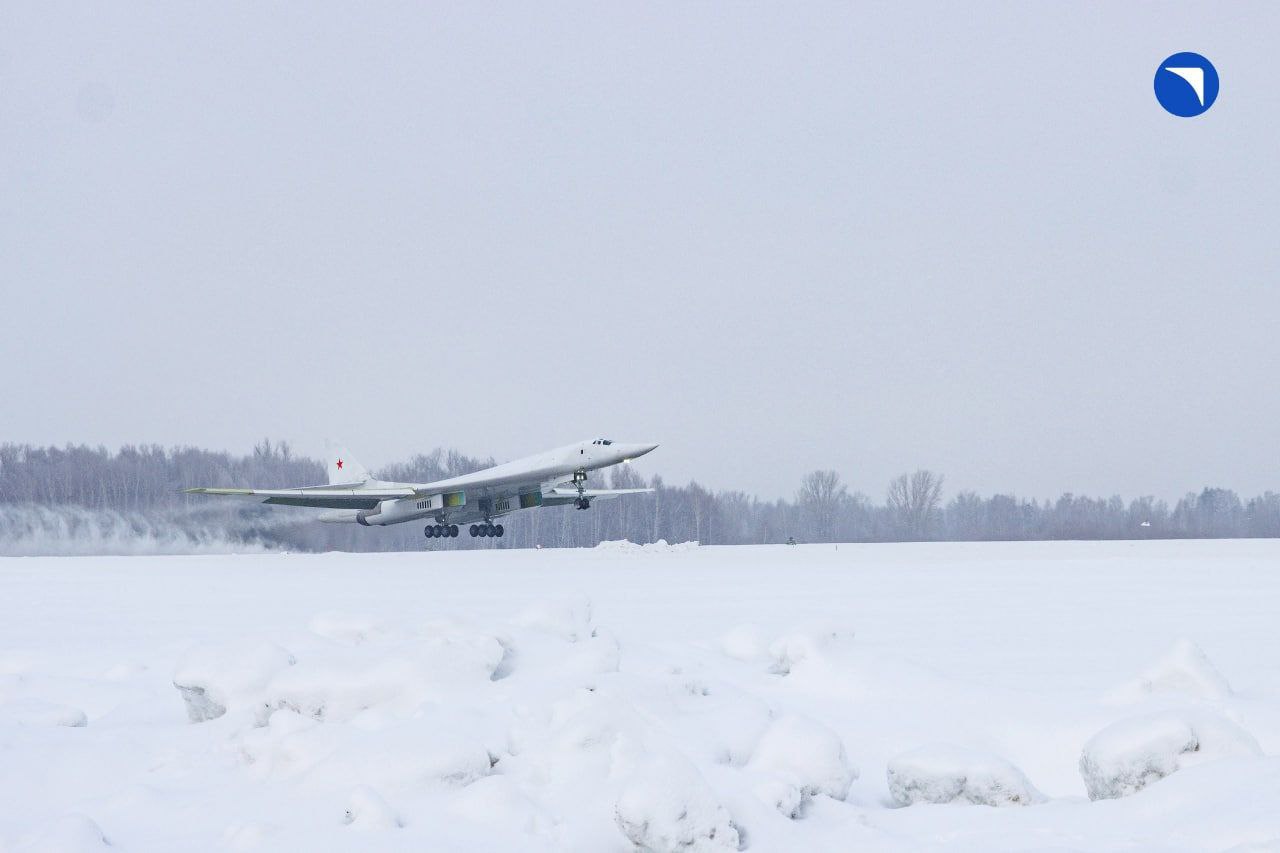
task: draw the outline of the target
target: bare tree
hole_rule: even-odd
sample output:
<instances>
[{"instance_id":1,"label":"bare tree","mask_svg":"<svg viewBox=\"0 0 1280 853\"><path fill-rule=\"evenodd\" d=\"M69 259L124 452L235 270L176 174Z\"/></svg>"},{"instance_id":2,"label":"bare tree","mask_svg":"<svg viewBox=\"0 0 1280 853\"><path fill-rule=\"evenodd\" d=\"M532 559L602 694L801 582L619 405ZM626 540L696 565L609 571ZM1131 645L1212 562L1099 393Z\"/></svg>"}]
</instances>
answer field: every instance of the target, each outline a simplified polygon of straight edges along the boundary
<instances>
[{"instance_id":1,"label":"bare tree","mask_svg":"<svg viewBox=\"0 0 1280 853\"><path fill-rule=\"evenodd\" d=\"M839 474L832 470L818 470L806 475L797 494L797 499L808 528L807 533L816 541L831 541L835 533L838 514L842 505L847 499L847 489L841 482Z\"/></svg>"},{"instance_id":2,"label":"bare tree","mask_svg":"<svg viewBox=\"0 0 1280 853\"><path fill-rule=\"evenodd\" d=\"M887 507L899 531L912 539L919 540L927 538L938 515L943 477L928 470L922 469L909 475L904 473L890 482L886 500Z\"/></svg>"}]
</instances>

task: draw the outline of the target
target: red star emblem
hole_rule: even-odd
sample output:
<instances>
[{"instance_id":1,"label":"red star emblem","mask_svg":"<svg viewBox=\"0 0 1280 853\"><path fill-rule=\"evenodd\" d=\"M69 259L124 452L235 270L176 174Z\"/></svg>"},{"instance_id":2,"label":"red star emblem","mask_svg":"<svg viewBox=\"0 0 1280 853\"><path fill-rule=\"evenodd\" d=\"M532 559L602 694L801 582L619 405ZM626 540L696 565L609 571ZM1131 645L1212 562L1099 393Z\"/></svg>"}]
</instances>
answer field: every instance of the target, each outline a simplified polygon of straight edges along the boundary
<instances>
[{"instance_id":1,"label":"red star emblem","mask_svg":"<svg viewBox=\"0 0 1280 853\"><path fill-rule=\"evenodd\" d=\"M339 458L336 463L337 468L340 470L343 468L343 460Z\"/></svg>"}]
</instances>

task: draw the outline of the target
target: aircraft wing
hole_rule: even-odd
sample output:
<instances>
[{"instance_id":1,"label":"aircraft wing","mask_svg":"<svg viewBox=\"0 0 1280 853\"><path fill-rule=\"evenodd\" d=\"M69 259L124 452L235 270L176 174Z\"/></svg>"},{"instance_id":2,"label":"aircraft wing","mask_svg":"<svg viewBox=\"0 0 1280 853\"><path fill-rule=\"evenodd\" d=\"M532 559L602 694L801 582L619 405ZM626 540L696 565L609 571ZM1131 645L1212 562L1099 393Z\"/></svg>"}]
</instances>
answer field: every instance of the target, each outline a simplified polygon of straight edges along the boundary
<instances>
[{"instance_id":1,"label":"aircraft wing","mask_svg":"<svg viewBox=\"0 0 1280 853\"><path fill-rule=\"evenodd\" d=\"M236 498L265 504L333 509L373 509L383 500L414 496L414 490L408 487L355 489L351 488L311 487L286 489L195 488L183 490L187 493Z\"/></svg>"},{"instance_id":2,"label":"aircraft wing","mask_svg":"<svg viewBox=\"0 0 1280 853\"><path fill-rule=\"evenodd\" d=\"M576 488L563 487L543 491L543 506L553 506L571 503L580 496ZM580 495L591 500L606 499L629 494L651 493L655 490L651 488L629 488L625 489L585 489Z\"/></svg>"}]
</instances>

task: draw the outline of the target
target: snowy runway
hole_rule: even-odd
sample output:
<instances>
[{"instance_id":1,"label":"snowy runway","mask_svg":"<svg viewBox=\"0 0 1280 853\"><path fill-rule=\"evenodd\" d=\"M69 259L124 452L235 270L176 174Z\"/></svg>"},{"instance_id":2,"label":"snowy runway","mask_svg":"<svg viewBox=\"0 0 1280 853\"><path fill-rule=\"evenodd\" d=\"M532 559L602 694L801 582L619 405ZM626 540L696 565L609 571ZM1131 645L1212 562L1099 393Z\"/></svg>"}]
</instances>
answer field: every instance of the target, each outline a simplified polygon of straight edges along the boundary
<instances>
[{"instance_id":1,"label":"snowy runway","mask_svg":"<svg viewBox=\"0 0 1280 853\"><path fill-rule=\"evenodd\" d=\"M1280 541L785 546L356 554L0 559L0 850L634 850L636 842L658 850L1218 850L1268 842L1280 846L1280 725Z\"/></svg>"}]
</instances>

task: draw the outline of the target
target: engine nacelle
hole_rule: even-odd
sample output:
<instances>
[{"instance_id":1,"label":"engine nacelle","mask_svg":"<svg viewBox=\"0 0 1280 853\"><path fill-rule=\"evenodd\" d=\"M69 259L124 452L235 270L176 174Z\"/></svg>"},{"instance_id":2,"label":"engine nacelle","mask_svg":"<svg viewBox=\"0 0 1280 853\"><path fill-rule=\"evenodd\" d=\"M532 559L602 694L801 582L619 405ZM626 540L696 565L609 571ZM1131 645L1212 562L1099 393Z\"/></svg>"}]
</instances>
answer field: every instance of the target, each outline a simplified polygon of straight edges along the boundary
<instances>
[{"instance_id":1,"label":"engine nacelle","mask_svg":"<svg viewBox=\"0 0 1280 853\"><path fill-rule=\"evenodd\" d=\"M317 520L327 523L358 523L359 510L342 509L323 513L318 516Z\"/></svg>"},{"instance_id":2,"label":"engine nacelle","mask_svg":"<svg viewBox=\"0 0 1280 853\"><path fill-rule=\"evenodd\" d=\"M384 526L413 520L433 515L448 509L465 506L465 494L460 491L426 496L403 498L381 501L375 509L357 511L354 520L363 526Z\"/></svg>"}]
</instances>

